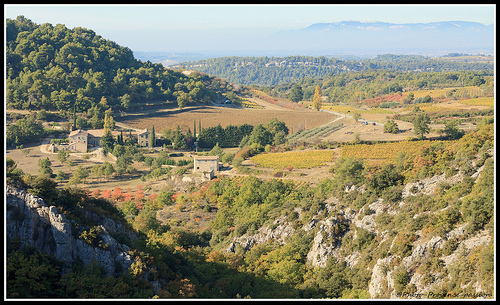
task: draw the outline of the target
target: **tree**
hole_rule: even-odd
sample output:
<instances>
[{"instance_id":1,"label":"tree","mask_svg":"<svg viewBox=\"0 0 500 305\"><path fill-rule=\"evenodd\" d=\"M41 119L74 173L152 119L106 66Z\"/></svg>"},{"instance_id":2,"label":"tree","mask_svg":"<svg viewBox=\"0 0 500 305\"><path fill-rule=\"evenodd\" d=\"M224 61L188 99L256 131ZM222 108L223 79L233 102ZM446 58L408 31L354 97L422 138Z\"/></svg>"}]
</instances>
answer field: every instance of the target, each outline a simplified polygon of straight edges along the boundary
<instances>
[{"instance_id":1,"label":"tree","mask_svg":"<svg viewBox=\"0 0 500 305\"><path fill-rule=\"evenodd\" d=\"M104 166L100 164L96 164L91 168L91 172L100 182L101 177L104 176Z\"/></svg>"},{"instance_id":2,"label":"tree","mask_svg":"<svg viewBox=\"0 0 500 305\"><path fill-rule=\"evenodd\" d=\"M80 164L77 169L73 172L73 175L68 182L68 183L73 184L77 184L84 180L88 177L89 173L87 169L82 167Z\"/></svg>"},{"instance_id":3,"label":"tree","mask_svg":"<svg viewBox=\"0 0 500 305\"><path fill-rule=\"evenodd\" d=\"M39 169L38 170L41 175L49 175L49 176L53 174L53 172L50 166L52 165L52 164L48 157L44 159L43 158L38 160L38 165Z\"/></svg>"},{"instance_id":4,"label":"tree","mask_svg":"<svg viewBox=\"0 0 500 305\"><path fill-rule=\"evenodd\" d=\"M105 132L103 137L101 138L100 143L100 144L106 152L111 152L113 151L114 143L114 139L109 129L105 129Z\"/></svg>"},{"instance_id":5,"label":"tree","mask_svg":"<svg viewBox=\"0 0 500 305\"><path fill-rule=\"evenodd\" d=\"M150 139L149 147L151 148L155 147L156 141L156 137L154 125L153 125L151 130Z\"/></svg>"},{"instance_id":6,"label":"tree","mask_svg":"<svg viewBox=\"0 0 500 305\"><path fill-rule=\"evenodd\" d=\"M357 112L354 112L353 114L353 118L355 121L356 122L361 118L361 114Z\"/></svg>"},{"instance_id":7,"label":"tree","mask_svg":"<svg viewBox=\"0 0 500 305\"><path fill-rule=\"evenodd\" d=\"M417 115L417 116L413 121L414 128L415 132L415 134L420 136L421 139L425 138L425 134L426 134L430 133L430 129L429 125L431 121L429 117L426 113L421 113Z\"/></svg>"},{"instance_id":8,"label":"tree","mask_svg":"<svg viewBox=\"0 0 500 305\"><path fill-rule=\"evenodd\" d=\"M175 194L174 193L173 191L161 191L158 195L154 200L153 210L158 210L164 207L165 206L169 206L173 204L174 202L173 198L171 197Z\"/></svg>"},{"instance_id":9,"label":"tree","mask_svg":"<svg viewBox=\"0 0 500 305\"><path fill-rule=\"evenodd\" d=\"M321 89L319 85L316 85L316 87L313 99L313 105L314 109L318 110L318 111L320 110L322 105L321 94Z\"/></svg>"},{"instance_id":10,"label":"tree","mask_svg":"<svg viewBox=\"0 0 500 305\"><path fill-rule=\"evenodd\" d=\"M396 134L400 131L399 130L397 123L395 123L395 121L391 119L392 120L388 120L384 125L384 133L391 133Z\"/></svg>"},{"instance_id":11,"label":"tree","mask_svg":"<svg viewBox=\"0 0 500 305\"><path fill-rule=\"evenodd\" d=\"M445 121L445 127L442 131L446 134L447 138L452 139L452 140L460 138L463 134L463 130L462 132L458 127L459 123L459 121L455 120Z\"/></svg>"},{"instance_id":12,"label":"tree","mask_svg":"<svg viewBox=\"0 0 500 305\"><path fill-rule=\"evenodd\" d=\"M121 98L121 104L124 109L127 110L130 108L131 104L131 98L129 94L124 94Z\"/></svg>"},{"instance_id":13,"label":"tree","mask_svg":"<svg viewBox=\"0 0 500 305\"><path fill-rule=\"evenodd\" d=\"M112 176L115 171L113 165L108 162L104 162L102 166L103 166L103 172L104 176L108 178L108 179Z\"/></svg>"},{"instance_id":14,"label":"tree","mask_svg":"<svg viewBox=\"0 0 500 305\"><path fill-rule=\"evenodd\" d=\"M339 182L343 185L355 185L364 182L365 178L364 176L365 172L365 167L362 159L346 158L342 157L337 160L334 168L335 174Z\"/></svg>"},{"instance_id":15,"label":"tree","mask_svg":"<svg viewBox=\"0 0 500 305\"><path fill-rule=\"evenodd\" d=\"M69 154L68 152L63 150L59 150L57 156L57 158L60 162L62 166L68 159Z\"/></svg>"},{"instance_id":16,"label":"tree","mask_svg":"<svg viewBox=\"0 0 500 305\"><path fill-rule=\"evenodd\" d=\"M109 112L106 112L104 122L104 129L107 130L111 131L114 130L115 126L115 123L113 118Z\"/></svg>"},{"instance_id":17,"label":"tree","mask_svg":"<svg viewBox=\"0 0 500 305\"><path fill-rule=\"evenodd\" d=\"M396 169L394 165L389 163L383 166L381 170L373 174L367 184L369 188L374 190L378 196L384 190L392 186L399 185L403 182L404 178Z\"/></svg>"},{"instance_id":18,"label":"tree","mask_svg":"<svg viewBox=\"0 0 500 305\"><path fill-rule=\"evenodd\" d=\"M177 91L177 101L179 109L183 109L189 102L189 95L186 93L181 91Z\"/></svg>"},{"instance_id":19,"label":"tree","mask_svg":"<svg viewBox=\"0 0 500 305\"><path fill-rule=\"evenodd\" d=\"M86 128L88 124L86 120L85 119L81 117L77 117L75 121L74 120L75 124L75 128L78 129L82 129Z\"/></svg>"},{"instance_id":20,"label":"tree","mask_svg":"<svg viewBox=\"0 0 500 305\"><path fill-rule=\"evenodd\" d=\"M293 84L289 94L288 97L291 101L295 102L299 102L303 97L303 93L302 88L301 86L297 84Z\"/></svg>"}]
</instances>

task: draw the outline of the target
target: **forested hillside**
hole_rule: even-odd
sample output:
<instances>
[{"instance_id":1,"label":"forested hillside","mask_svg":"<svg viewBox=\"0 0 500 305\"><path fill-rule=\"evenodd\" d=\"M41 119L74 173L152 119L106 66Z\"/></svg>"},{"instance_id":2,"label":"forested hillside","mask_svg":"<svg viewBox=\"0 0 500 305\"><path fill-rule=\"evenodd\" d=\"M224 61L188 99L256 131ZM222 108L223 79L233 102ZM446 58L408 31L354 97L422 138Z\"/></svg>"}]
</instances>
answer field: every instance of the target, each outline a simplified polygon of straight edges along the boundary
<instances>
[{"instance_id":1,"label":"forested hillside","mask_svg":"<svg viewBox=\"0 0 500 305\"><path fill-rule=\"evenodd\" d=\"M119 45L96 34L93 30L82 28L67 29L63 24L54 25L47 23L39 25L20 15L16 20L6 19L6 91L7 107L18 109L37 109L75 111L79 112L86 111L105 99L102 103L115 109L126 110L143 106L148 102L177 102L180 108L191 103L201 103L216 99L221 90L227 90L220 81L212 84L213 78L195 73L187 76L178 71L168 70L161 65L136 60L130 49Z\"/></svg>"},{"instance_id":2,"label":"forested hillside","mask_svg":"<svg viewBox=\"0 0 500 305\"><path fill-rule=\"evenodd\" d=\"M334 103L356 103L361 102L369 106L380 106L377 104L371 105L371 99L385 95L395 94L401 97L403 92L414 90L437 90L447 88L475 86L479 88L480 96L487 95L493 95L494 90L493 83L493 71L424 72L404 72L385 70L369 70L365 71L337 74L331 74L320 77L305 77L292 83L283 83L264 89L271 95L277 97L285 97L297 102L302 100L311 101L314 94L316 86L320 87L322 95L327 97L327 102ZM461 95L450 89L445 93L448 97L463 98L471 98L476 96Z\"/></svg>"},{"instance_id":3,"label":"forested hillside","mask_svg":"<svg viewBox=\"0 0 500 305\"><path fill-rule=\"evenodd\" d=\"M470 70L493 70L493 62L455 62L447 60L430 58L418 55L397 55L387 54L378 56L372 59L356 60L339 60L335 58L303 56L271 57L222 57L182 63L177 66L202 72L224 78L232 82L248 85L254 84L262 86L271 86L282 83L295 82L306 77L319 77L346 72L362 71L376 69L383 69L395 71L427 71L440 72Z\"/></svg>"}]
</instances>

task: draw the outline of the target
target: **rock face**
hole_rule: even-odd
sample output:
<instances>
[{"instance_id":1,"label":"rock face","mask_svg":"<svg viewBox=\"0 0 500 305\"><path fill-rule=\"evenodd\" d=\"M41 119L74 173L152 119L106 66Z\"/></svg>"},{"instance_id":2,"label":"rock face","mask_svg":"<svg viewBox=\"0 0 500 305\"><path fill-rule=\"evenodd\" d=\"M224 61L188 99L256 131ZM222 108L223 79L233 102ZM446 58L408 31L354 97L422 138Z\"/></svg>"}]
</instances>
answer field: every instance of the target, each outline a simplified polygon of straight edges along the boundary
<instances>
[{"instance_id":1,"label":"rock face","mask_svg":"<svg viewBox=\"0 0 500 305\"><path fill-rule=\"evenodd\" d=\"M239 237L235 238L233 242L229 246L226 250L226 252L234 252L234 248L236 244L239 244L245 251L249 251L254 245L262 243L266 243L271 240L273 240L284 245L286 237L291 236L295 231L290 223L286 221L285 217L280 217L274 221L273 226L275 228L271 228L268 226L264 226L260 228L256 234L245 234Z\"/></svg>"},{"instance_id":2,"label":"rock face","mask_svg":"<svg viewBox=\"0 0 500 305\"><path fill-rule=\"evenodd\" d=\"M358 230L362 229L376 236L380 245L386 241L394 238L388 230L384 231L376 221L377 217L387 215L392 218L397 217L402 208L406 205L405 201L419 194L432 195L443 184L455 185L463 180L463 174L459 173L449 178L444 174L422 179L416 182L406 184L402 190L402 201L394 203L380 198L356 210L346 207L334 196L323 201L325 206L300 227L295 229L289 221L283 216L277 218L271 226L263 226L254 234L245 234L239 237L235 237L230 245L226 248L226 252L235 252L238 245L245 251L251 250L255 245L272 241L282 244L287 242L286 237L293 235L297 230L310 231L314 233L310 248L306 258L308 264L314 267L325 267L329 259L333 257L344 262L350 267L356 267L364 253L356 250L345 250L349 245L348 239L356 240ZM371 274L368 289L371 298L396 299L402 298L395 292L398 285L395 280L402 269L408 272L408 284L413 289L411 294L403 297L416 299L423 298L445 282L450 276L446 274L446 268L455 264L461 256L466 255L478 247L487 246L491 241L492 237L485 229L474 236L466 237L465 228L465 223L441 236L430 236L422 233L422 230L415 231L415 239L412 243L411 254L402 257L389 252L386 257L378 259L370 270ZM436 253L442 250L447 244L456 242L456 249L450 254L440 256L435 258L442 262L440 269L434 270L432 275L433 279L429 283L429 276L416 269ZM353 191L364 192L364 188L348 187L344 191L348 193ZM448 208L436 211L424 211L413 216L415 218L422 214L440 213ZM478 294L482 291L480 285L476 282L470 284L475 289ZM471 178L478 178L482 167L473 174ZM297 212L299 219L303 219L303 214L300 208ZM395 245L393 239L390 249ZM347 246L342 245L345 240Z\"/></svg>"},{"instance_id":3,"label":"rock face","mask_svg":"<svg viewBox=\"0 0 500 305\"><path fill-rule=\"evenodd\" d=\"M101 223L99 237L103 242L104 247L95 247L76 237L78 232L73 232L71 223L64 214L60 214L55 206L47 206L43 199L27 192L7 185L6 192L7 213L6 217L7 225L7 238L11 240L18 239L22 244L33 247L58 259L65 262L69 265L76 260L80 260L86 265L96 261L102 265L107 275L115 274L116 263L120 263L123 270L129 268L134 261L127 252L129 250L128 246L121 244L111 237L110 233L126 233L125 228L120 224L108 218L89 212L87 216Z\"/></svg>"}]
</instances>

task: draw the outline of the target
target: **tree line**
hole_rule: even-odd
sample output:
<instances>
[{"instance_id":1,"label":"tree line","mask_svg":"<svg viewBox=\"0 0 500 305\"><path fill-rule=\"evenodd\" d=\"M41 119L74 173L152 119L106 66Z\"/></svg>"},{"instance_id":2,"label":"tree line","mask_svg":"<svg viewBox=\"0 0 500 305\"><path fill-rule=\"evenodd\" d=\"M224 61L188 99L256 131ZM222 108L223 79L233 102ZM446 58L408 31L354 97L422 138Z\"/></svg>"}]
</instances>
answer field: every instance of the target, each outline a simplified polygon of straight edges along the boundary
<instances>
[{"instance_id":1,"label":"tree line","mask_svg":"<svg viewBox=\"0 0 500 305\"><path fill-rule=\"evenodd\" d=\"M422 72L445 72L471 70L475 71L486 70L493 70L493 63L465 62L457 62L441 59L431 58L418 55L404 55L384 54L371 59L355 60L340 60L333 57L329 58L324 56L315 57L309 56L266 57L241 57L235 56L206 59L197 61L180 63L179 66L224 78L232 82L239 83L246 85L273 86L283 83L296 82L306 77L322 77L341 74L348 72L355 72L371 70L388 70L405 72L409 71Z\"/></svg>"},{"instance_id":2,"label":"tree line","mask_svg":"<svg viewBox=\"0 0 500 305\"><path fill-rule=\"evenodd\" d=\"M333 103L356 103L368 99L390 94L402 94L403 91L425 89L437 89L451 87L457 87L476 86L482 89L485 95L492 94L493 71L468 71L446 72L404 72L385 70L368 70L364 71L339 74L331 74L320 77L305 77L297 81L289 83L284 83L269 87L265 87L263 91L275 97L284 97L296 102L303 100L308 101L312 101L317 85L321 89L322 95L327 97L327 101Z\"/></svg>"}]
</instances>

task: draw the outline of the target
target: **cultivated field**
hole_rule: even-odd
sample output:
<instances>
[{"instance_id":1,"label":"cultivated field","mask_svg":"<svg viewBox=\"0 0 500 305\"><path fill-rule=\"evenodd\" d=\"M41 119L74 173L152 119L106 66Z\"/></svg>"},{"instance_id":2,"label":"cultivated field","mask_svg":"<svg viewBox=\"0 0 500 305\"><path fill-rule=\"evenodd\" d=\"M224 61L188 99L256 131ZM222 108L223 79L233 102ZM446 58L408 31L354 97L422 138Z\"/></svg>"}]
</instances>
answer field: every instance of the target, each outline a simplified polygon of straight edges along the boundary
<instances>
[{"instance_id":1,"label":"cultivated field","mask_svg":"<svg viewBox=\"0 0 500 305\"><path fill-rule=\"evenodd\" d=\"M265 123L271 119L274 118L284 122L291 132L295 132L301 128L313 128L327 123L335 119L336 115L330 113L314 111L309 109L297 110L281 109L272 107L263 109L238 108L218 106L196 106L192 107L187 107L182 110L174 109L159 111L148 114L131 114L121 117L116 117L115 121L122 123L134 128L141 129L151 129L154 124L156 132L160 132L165 128L175 129L178 124L184 132L189 128L193 129L195 120L197 129L199 120L203 128L216 126L220 123L222 127L229 125L238 125L247 124L254 125Z\"/></svg>"}]
</instances>

